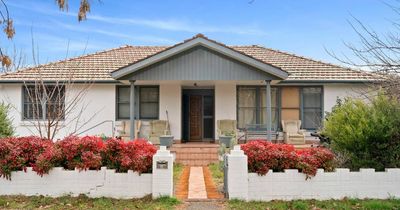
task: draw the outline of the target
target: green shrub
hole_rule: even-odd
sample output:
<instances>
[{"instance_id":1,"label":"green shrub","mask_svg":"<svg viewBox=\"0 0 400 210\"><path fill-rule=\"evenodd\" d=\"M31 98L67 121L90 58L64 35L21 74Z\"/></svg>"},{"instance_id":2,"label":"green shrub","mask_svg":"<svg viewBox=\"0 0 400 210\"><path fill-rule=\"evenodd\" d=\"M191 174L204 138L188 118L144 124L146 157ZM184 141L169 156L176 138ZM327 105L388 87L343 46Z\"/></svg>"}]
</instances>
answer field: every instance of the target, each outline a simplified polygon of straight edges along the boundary
<instances>
[{"instance_id":1,"label":"green shrub","mask_svg":"<svg viewBox=\"0 0 400 210\"><path fill-rule=\"evenodd\" d=\"M14 132L14 128L13 128L11 119L8 117L8 113L10 108L10 106L3 103L0 103L0 138L3 138L13 136Z\"/></svg>"},{"instance_id":2,"label":"green shrub","mask_svg":"<svg viewBox=\"0 0 400 210\"><path fill-rule=\"evenodd\" d=\"M327 115L324 125L323 133L330 138L332 149L337 153L346 156L347 160L344 166L355 170L361 168L374 168L378 170L383 170L390 167L400 167L400 105L398 101L391 99L380 92L375 98L368 102L358 99L354 99L348 98L343 101L338 101L337 105L333 108L332 112Z\"/></svg>"}]
</instances>

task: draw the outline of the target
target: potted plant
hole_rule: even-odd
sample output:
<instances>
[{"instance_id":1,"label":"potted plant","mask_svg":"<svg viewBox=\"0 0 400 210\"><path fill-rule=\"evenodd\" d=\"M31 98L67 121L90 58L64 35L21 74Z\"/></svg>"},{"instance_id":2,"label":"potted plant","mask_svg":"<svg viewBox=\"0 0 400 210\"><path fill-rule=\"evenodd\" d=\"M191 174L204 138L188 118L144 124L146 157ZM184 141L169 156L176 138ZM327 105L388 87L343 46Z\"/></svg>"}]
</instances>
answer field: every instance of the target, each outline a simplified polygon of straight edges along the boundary
<instances>
[{"instance_id":1,"label":"potted plant","mask_svg":"<svg viewBox=\"0 0 400 210\"><path fill-rule=\"evenodd\" d=\"M223 134L219 136L219 141L221 145L224 144L225 146L225 147L229 148L233 146L234 145L235 133L233 132L224 132Z\"/></svg>"},{"instance_id":2,"label":"potted plant","mask_svg":"<svg viewBox=\"0 0 400 210\"><path fill-rule=\"evenodd\" d=\"M160 141L160 146L166 146L168 147L172 146L173 142L174 136L170 135L163 135L159 137Z\"/></svg>"}]
</instances>

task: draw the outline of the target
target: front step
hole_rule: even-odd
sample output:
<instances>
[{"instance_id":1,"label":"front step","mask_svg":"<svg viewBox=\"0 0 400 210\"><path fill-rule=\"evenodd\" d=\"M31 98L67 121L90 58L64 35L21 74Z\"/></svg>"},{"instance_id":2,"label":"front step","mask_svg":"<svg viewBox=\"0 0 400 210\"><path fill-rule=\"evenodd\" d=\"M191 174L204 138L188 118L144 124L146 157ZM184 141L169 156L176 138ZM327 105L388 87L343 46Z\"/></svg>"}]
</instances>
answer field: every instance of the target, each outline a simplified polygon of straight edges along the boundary
<instances>
[{"instance_id":1,"label":"front step","mask_svg":"<svg viewBox=\"0 0 400 210\"><path fill-rule=\"evenodd\" d=\"M175 153L175 162L187 166L206 166L212 163L218 163L219 160L218 155L218 150L219 146L218 144L204 143L187 143L183 144L174 144L170 149L171 153Z\"/></svg>"}]
</instances>

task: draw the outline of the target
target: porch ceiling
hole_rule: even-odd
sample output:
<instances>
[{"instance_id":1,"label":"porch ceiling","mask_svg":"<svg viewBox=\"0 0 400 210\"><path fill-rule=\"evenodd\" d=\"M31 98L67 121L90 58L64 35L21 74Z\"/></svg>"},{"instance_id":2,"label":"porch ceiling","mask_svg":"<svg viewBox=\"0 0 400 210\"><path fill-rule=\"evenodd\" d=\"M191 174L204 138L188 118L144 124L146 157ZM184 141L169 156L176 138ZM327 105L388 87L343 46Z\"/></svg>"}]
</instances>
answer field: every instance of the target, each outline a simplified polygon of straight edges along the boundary
<instances>
[{"instance_id":1,"label":"porch ceiling","mask_svg":"<svg viewBox=\"0 0 400 210\"><path fill-rule=\"evenodd\" d=\"M174 46L173 46L151 56L119 69L111 73L112 78L119 80L282 80L288 78L288 73L277 67L242 53L215 41L209 39L201 35L199 35Z\"/></svg>"}]
</instances>

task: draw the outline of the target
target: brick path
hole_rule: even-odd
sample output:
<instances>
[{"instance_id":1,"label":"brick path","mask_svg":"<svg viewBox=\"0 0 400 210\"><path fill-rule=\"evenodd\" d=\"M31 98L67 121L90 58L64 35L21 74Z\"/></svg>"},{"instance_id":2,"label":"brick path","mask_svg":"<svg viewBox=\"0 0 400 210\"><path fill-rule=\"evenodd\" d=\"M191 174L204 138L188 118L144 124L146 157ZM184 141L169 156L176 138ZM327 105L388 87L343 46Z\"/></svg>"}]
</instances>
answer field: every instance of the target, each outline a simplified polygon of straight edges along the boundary
<instances>
[{"instance_id":1,"label":"brick path","mask_svg":"<svg viewBox=\"0 0 400 210\"><path fill-rule=\"evenodd\" d=\"M185 167L178 183L176 191L176 197L183 200L187 199L194 200L219 199L224 198L222 194L218 191L212 179L212 177L208 167L204 166L205 167Z\"/></svg>"},{"instance_id":2,"label":"brick path","mask_svg":"<svg viewBox=\"0 0 400 210\"><path fill-rule=\"evenodd\" d=\"M189 182L188 199L207 199L207 195L206 188L204 180L203 172L203 168L201 167L191 167L190 171Z\"/></svg>"}]
</instances>

